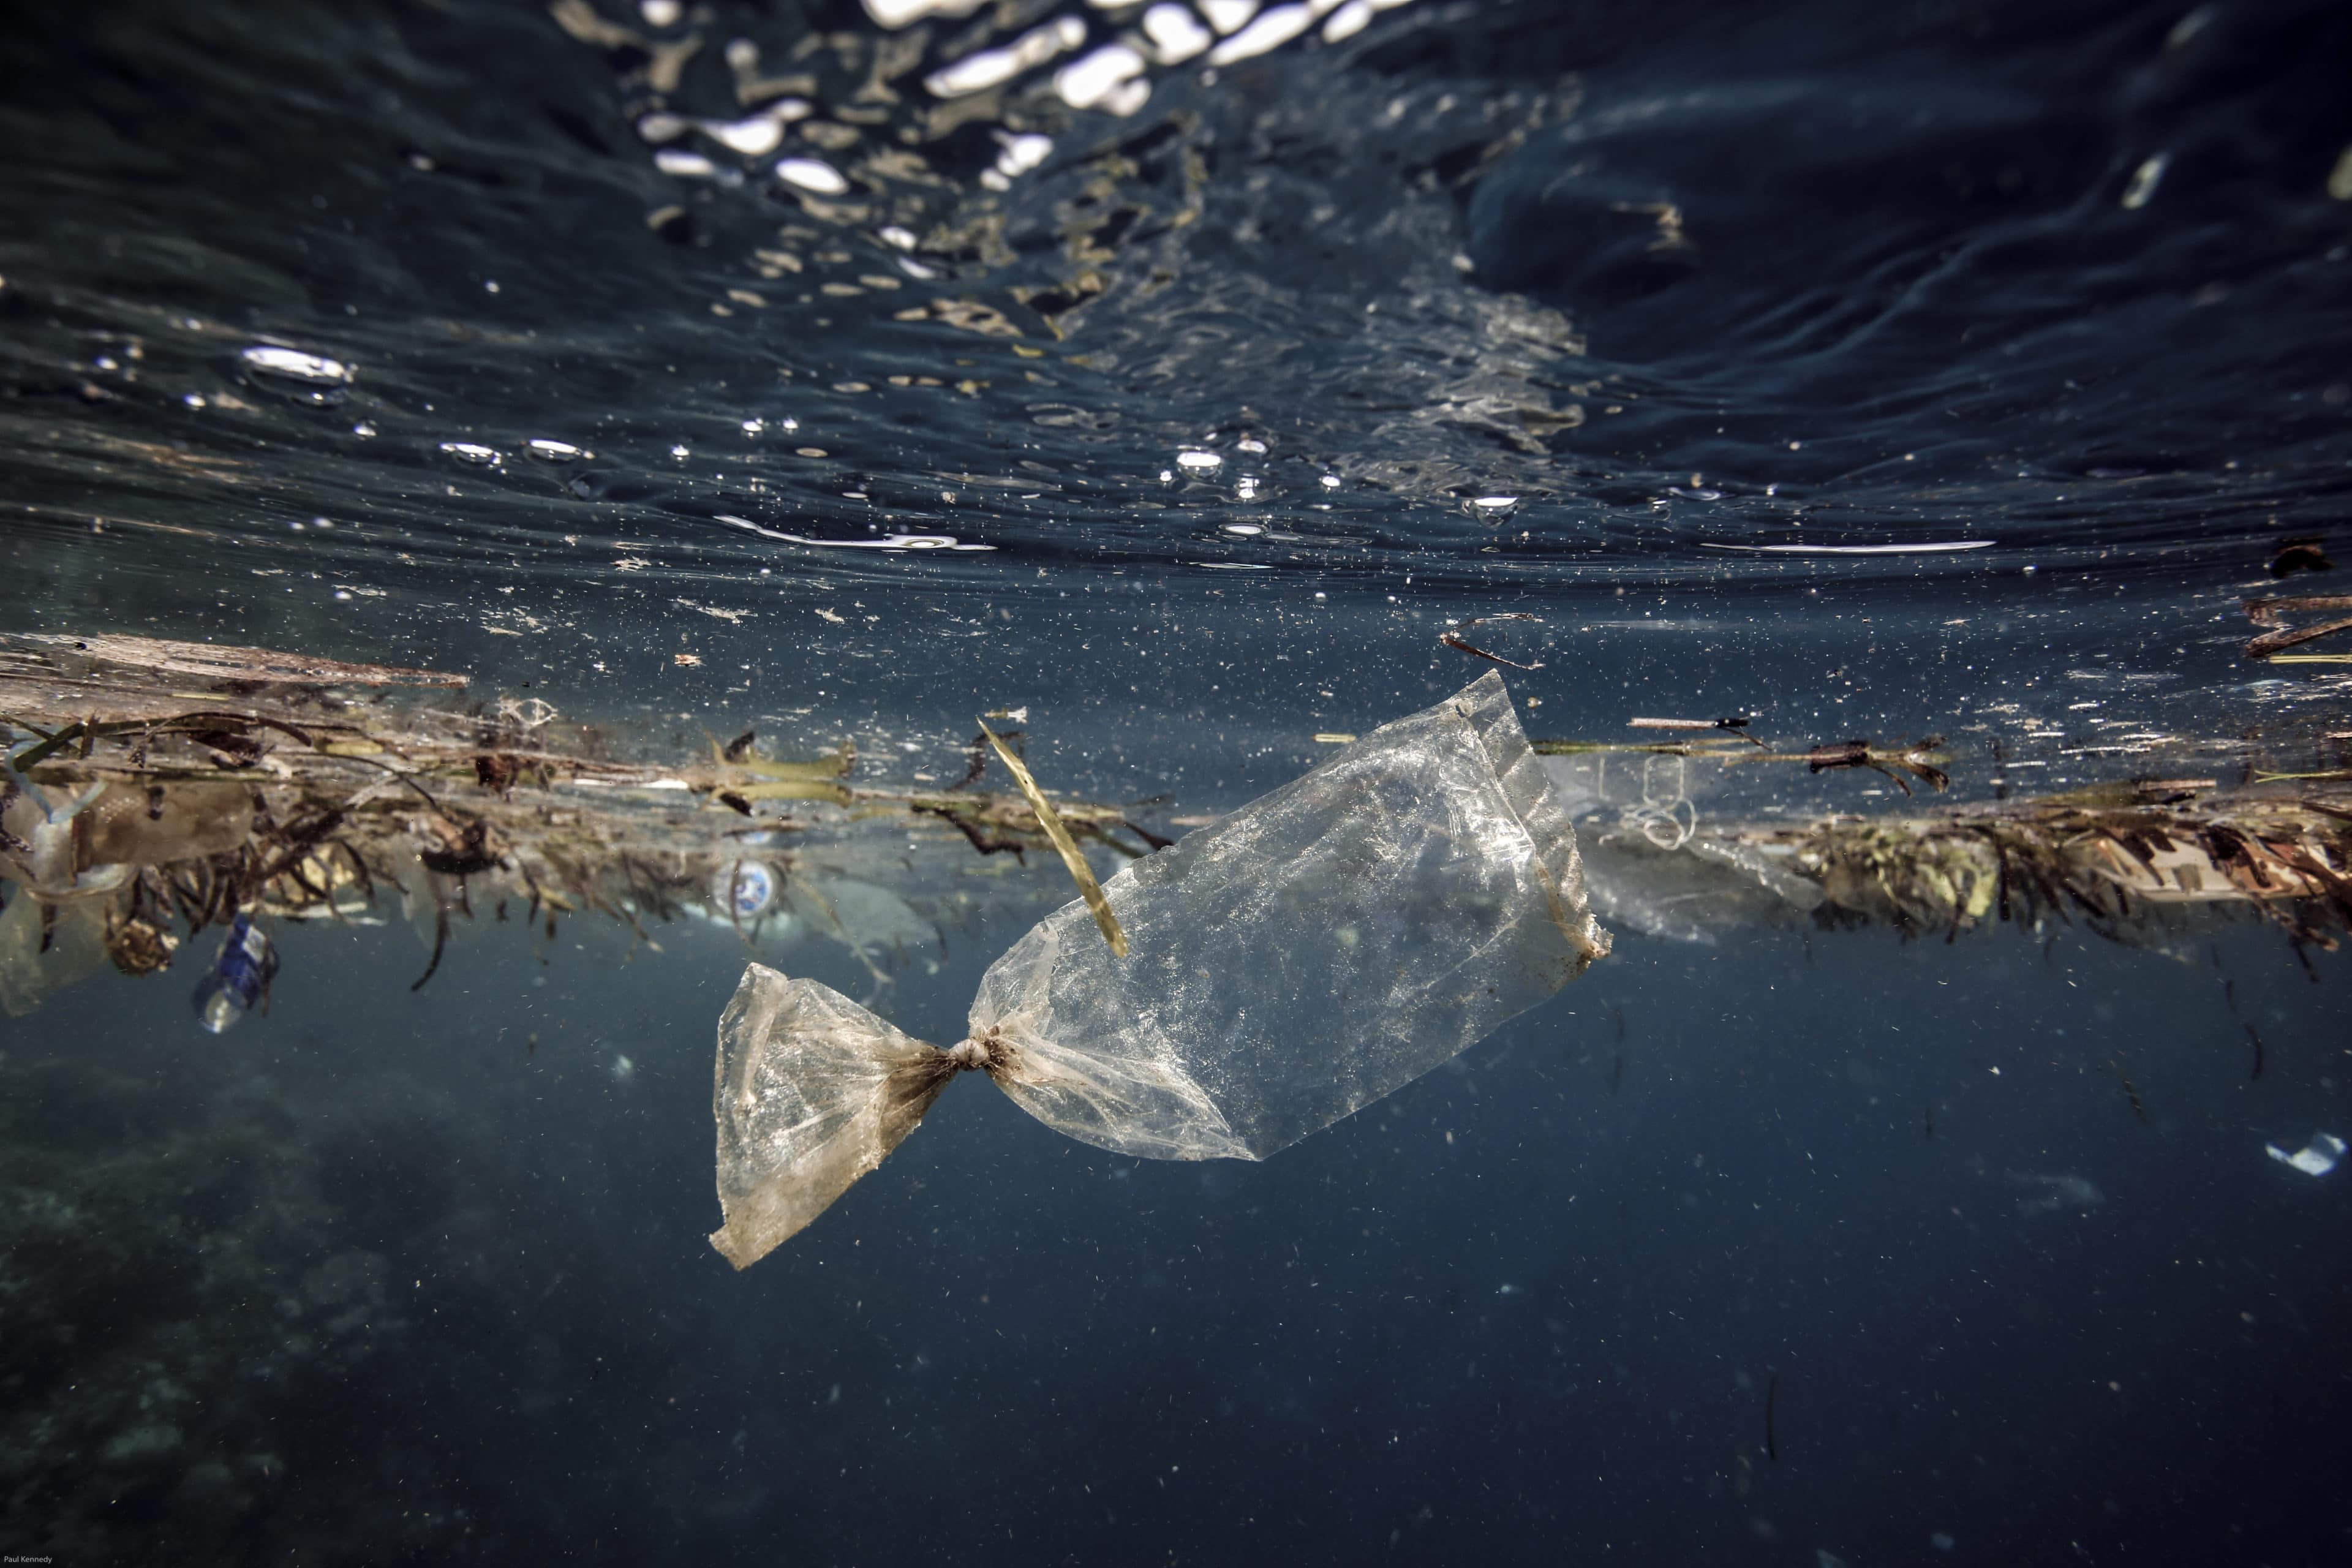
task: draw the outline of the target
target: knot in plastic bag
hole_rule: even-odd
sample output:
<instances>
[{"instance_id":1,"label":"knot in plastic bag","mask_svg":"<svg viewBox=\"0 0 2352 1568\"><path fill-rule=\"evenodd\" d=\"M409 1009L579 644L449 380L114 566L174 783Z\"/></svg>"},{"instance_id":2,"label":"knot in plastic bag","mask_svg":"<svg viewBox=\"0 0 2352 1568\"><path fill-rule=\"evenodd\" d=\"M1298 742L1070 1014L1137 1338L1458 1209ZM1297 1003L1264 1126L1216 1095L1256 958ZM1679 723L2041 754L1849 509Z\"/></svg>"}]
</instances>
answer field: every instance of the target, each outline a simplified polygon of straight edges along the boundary
<instances>
[{"instance_id":1,"label":"knot in plastic bag","mask_svg":"<svg viewBox=\"0 0 2352 1568\"><path fill-rule=\"evenodd\" d=\"M956 1071L986 1070L1004 1065L1007 1054L996 1032L992 1029L984 1038L970 1037L943 1052Z\"/></svg>"}]
</instances>

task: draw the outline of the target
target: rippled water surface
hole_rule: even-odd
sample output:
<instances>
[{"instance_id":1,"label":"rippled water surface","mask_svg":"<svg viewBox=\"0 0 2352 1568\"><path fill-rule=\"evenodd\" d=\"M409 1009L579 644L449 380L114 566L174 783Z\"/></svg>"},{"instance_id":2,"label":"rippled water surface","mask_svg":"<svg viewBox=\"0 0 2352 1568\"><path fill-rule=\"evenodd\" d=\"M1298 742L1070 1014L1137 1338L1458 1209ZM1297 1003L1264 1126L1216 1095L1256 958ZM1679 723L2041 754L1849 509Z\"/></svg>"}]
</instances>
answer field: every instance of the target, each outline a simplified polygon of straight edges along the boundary
<instances>
[{"instance_id":1,"label":"rippled water surface","mask_svg":"<svg viewBox=\"0 0 2352 1568\"><path fill-rule=\"evenodd\" d=\"M2352 438L2352 12L2328 4L1797 4L973 0L418 0L313 5L135 3L12 10L0 27L0 632L185 638L465 673L485 713L529 700L627 760L690 757L731 734L934 786L963 771L977 714L1016 711L1046 782L1175 835L1300 773L1342 742L1501 668L1538 741L1625 742L1633 717L1741 718L1768 766L1640 753L1554 768L1587 832L1678 850L1702 825L1921 809L1925 773L1817 763L1819 746L1924 747L1953 802L2343 777L2352 714L2341 637L2249 658L2249 598L2342 595ZM1692 911L1715 895L1648 885L1602 910L1621 944L1587 980L1418 1084L1265 1165L1136 1163L1060 1140L971 1083L818 1226L741 1278L709 1253L708 1049L744 949L712 921L541 940L478 911L426 990L404 923L289 931L269 1016L217 1039L192 1029L183 980L101 976L1 1026L11 1212L0 1290L0 1540L65 1561L1918 1562L2321 1563L2352 1552L2341 1485L2344 1192L2263 1154L2347 1124L2340 952L2248 919L2113 943L2098 921L1963 934ZM761 952L948 1040L982 968L1069 889L1035 855L972 857L887 965L821 942Z\"/></svg>"}]
</instances>

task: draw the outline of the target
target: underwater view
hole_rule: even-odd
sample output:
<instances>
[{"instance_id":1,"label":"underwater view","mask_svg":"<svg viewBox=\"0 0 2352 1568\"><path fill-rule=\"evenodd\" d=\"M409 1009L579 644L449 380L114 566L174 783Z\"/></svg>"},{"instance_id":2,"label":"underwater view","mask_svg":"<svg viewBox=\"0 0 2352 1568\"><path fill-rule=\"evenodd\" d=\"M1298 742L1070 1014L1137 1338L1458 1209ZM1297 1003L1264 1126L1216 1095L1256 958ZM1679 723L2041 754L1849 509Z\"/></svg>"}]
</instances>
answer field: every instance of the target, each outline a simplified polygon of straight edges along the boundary
<instances>
[{"instance_id":1,"label":"underwater view","mask_svg":"<svg viewBox=\"0 0 2352 1568\"><path fill-rule=\"evenodd\" d=\"M116 0L0 17L0 1551L10 1563L1057 1563L2330 1564L2352 1562L2352 8L2321 0Z\"/></svg>"}]
</instances>

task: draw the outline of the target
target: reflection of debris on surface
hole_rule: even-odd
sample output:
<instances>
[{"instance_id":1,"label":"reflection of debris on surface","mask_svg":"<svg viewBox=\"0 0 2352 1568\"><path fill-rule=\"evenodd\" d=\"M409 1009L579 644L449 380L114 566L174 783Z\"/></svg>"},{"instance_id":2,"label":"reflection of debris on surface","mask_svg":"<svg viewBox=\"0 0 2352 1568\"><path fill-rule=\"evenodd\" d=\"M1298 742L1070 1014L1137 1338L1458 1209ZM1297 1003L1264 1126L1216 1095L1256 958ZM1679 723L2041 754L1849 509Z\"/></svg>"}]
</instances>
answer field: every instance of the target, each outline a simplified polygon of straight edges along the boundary
<instances>
[{"instance_id":1,"label":"reflection of debris on surface","mask_svg":"<svg viewBox=\"0 0 2352 1568\"><path fill-rule=\"evenodd\" d=\"M1697 729L1729 731L1738 741L1713 739L1633 743L1549 740L1532 742L1538 754L1557 756L1654 755L1710 760L1724 763L1803 763L1811 773L1864 768L1885 774L1906 795L1913 793L1902 774L1920 779L1939 794L1949 785L1949 775L1943 771L1942 738L1935 735L1917 742L1882 746L1860 739L1814 747L1801 752L1771 752L1745 732L1750 721L1741 718L1706 721L1653 719L1631 720L1631 727L1664 730ZM1742 750L1739 741L1755 749Z\"/></svg>"},{"instance_id":2,"label":"reflection of debris on surface","mask_svg":"<svg viewBox=\"0 0 2352 1568\"><path fill-rule=\"evenodd\" d=\"M2345 1140L2325 1132L2318 1132L2302 1150L2290 1153L2274 1144L2266 1144L2266 1151L2271 1157L2314 1177L2323 1176L2332 1172L2347 1151Z\"/></svg>"},{"instance_id":3,"label":"reflection of debris on surface","mask_svg":"<svg viewBox=\"0 0 2352 1568\"><path fill-rule=\"evenodd\" d=\"M614 735L562 719L539 698L460 705L436 692L465 684L458 676L125 637L0 639L0 730L10 761L0 784L0 875L13 893L0 917L0 1004L15 1014L108 963L134 976L168 968L184 938L244 916L373 922L380 892L396 896L436 957L457 921L521 907L527 923L551 931L558 916L594 911L645 935L645 921L709 911L756 942L765 935L820 934L850 945L879 976L877 959L937 939L906 898L947 895L971 863L970 847L1046 848L1051 839L1024 795L852 781L859 758L846 742L808 761L774 761L754 752L749 732L698 759L625 760ZM1058 799L1051 807L1073 842L1133 858L1161 840L1128 823L1123 809ZM743 902L761 878L772 879L765 901Z\"/></svg>"},{"instance_id":4,"label":"reflection of debris on surface","mask_svg":"<svg viewBox=\"0 0 2352 1568\"><path fill-rule=\"evenodd\" d=\"M2323 541L2315 537L2290 538L2283 542L2269 563L2270 575L2281 579L2299 571L2317 572L2333 570L2334 563L2325 552Z\"/></svg>"},{"instance_id":5,"label":"reflection of debris on surface","mask_svg":"<svg viewBox=\"0 0 2352 1568\"><path fill-rule=\"evenodd\" d=\"M2249 599L2244 605L2247 616L2258 626L2271 629L2246 643L2243 655L2249 658L2266 658L2282 651L2334 633L2352 628L2352 617L2343 617L2293 628L2284 627L2282 617L2289 614L2308 614L2352 609L2352 595L2305 595Z\"/></svg>"},{"instance_id":6,"label":"reflection of debris on surface","mask_svg":"<svg viewBox=\"0 0 2352 1568\"><path fill-rule=\"evenodd\" d=\"M1904 774L1920 779L1938 793L1948 787L1949 775L1935 764L1934 754L1942 742L1940 737L1932 737L1917 745L1882 750L1858 739L1811 750L1804 758L1812 773L1864 767L1880 773L1896 784L1907 797L1913 793Z\"/></svg>"}]
</instances>

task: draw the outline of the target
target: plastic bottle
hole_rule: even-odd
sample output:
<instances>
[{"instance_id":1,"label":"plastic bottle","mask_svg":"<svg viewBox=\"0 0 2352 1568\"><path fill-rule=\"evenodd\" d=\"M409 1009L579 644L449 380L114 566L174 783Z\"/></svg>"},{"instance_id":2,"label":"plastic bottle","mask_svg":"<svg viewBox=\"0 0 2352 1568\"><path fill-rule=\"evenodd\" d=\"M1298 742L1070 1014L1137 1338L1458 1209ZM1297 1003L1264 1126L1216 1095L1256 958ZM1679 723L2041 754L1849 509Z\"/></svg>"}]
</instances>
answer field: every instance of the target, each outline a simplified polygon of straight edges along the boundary
<instances>
[{"instance_id":1,"label":"plastic bottle","mask_svg":"<svg viewBox=\"0 0 2352 1568\"><path fill-rule=\"evenodd\" d=\"M214 1034L223 1033L245 1016L276 973L278 958L266 933L249 914L239 914L210 969L194 994L194 1004L201 1026Z\"/></svg>"},{"instance_id":2,"label":"plastic bottle","mask_svg":"<svg viewBox=\"0 0 2352 1568\"><path fill-rule=\"evenodd\" d=\"M769 867L760 860L740 860L714 874L712 887L714 896L722 911L731 907L732 919L740 923L756 920L769 910L776 897L776 878Z\"/></svg>"}]
</instances>

